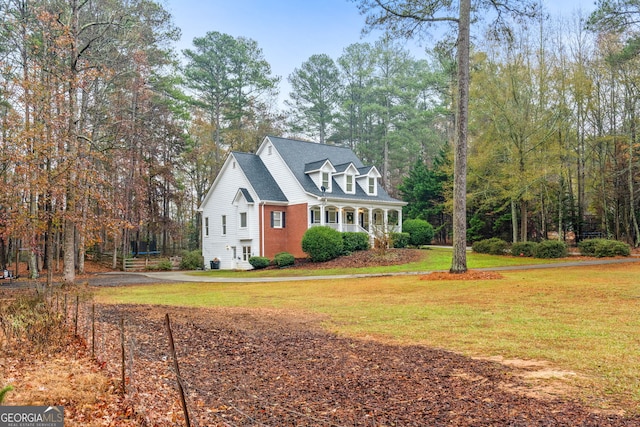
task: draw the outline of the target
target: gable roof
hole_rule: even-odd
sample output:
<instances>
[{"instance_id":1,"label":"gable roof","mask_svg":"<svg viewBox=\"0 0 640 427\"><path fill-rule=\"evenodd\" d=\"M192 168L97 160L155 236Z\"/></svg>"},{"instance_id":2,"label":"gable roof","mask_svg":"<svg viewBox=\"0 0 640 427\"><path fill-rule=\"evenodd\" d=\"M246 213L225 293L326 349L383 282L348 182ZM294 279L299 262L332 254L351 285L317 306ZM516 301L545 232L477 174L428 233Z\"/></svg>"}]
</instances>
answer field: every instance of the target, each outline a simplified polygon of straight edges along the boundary
<instances>
[{"instance_id":1,"label":"gable roof","mask_svg":"<svg viewBox=\"0 0 640 427\"><path fill-rule=\"evenodd\" d=\"M324 195L311 178L304 172L309 170L309 166L318 162L329 160L332 165L346 165L351 163L360 171L369 171L372 167L366 167L350 148L336 146L270 136L267 136L293 174L306 192L321 197L327 196L338 198L405 203L391 197L378 183L377 196L369 195L357 185L355 194L345 194L337 183L332 183L332 192Z\"/></svg>"},{"instance_id":2,"label":"gable roof","mask_svg":"<svg viewBox=\"0 0 640 427\"><path fill-rule=\"evenodd\" d=\"M251 195L248 190L249 189L243 188L239 188L235 198L234 199L234 200L238 200L240 196L244 197L245 201L249 204L253 204L255 202L254 201Z\"/></svg>"},{"instance_id":3,"label":"gable roof","mask_svg":"<svg viewBox=\"0 0 640 427\"><path fill-rule=\"evenodd\" d=\"M233 151L232 154L259 198L264 201L283 202L287 202L288 200L275 180L262 161L260 157L254 154L238 152ZM246 197L251 198L247 191Z\"/></svg>"}]
</instances>

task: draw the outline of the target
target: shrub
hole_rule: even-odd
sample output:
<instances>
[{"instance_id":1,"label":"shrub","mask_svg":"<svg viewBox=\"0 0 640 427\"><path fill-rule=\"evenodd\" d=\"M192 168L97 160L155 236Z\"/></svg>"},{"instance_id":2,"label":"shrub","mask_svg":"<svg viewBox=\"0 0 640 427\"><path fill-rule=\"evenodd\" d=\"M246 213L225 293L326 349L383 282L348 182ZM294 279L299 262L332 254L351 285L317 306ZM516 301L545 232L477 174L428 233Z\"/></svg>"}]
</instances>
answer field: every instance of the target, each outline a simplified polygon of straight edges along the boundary
<instances>
[{"instance_id":1,"label":"shrub","mask_svg":"<svg viewBox=\"0 0 640 427\"><path fill-rule=\"evenodd\" d=\"M149 265L147 268L150 270L170 271L173 267L171 261L167 260L163 260L156 263L158 264L153 265Z\"/></svg>"},{"instance_id":2,"label":"shrub","mask_svg":"<svg viewBox=\"0 0 640 427\"><path fill-rule=\"evenodd\" d=\"M589 239L581 241L578 245L581 254L585 256L605 257L622 256L630 256L630 246L626 243L614 240L600 238L596 239Z\"/></svg>"},{"instance_id":3,"label":"shrub","mask_svg":"<svg viewBox=\"0 0 640 427\"><path fill-rule=\"evenodd\" d=\"M203 268L203 259L202 254L198 249L193 251L187 251L183 252L182 257L180 264L180 268L186 270L194 270Z\"/></svg>"},{"instance_id":4,"label":"shrub","mask_svg":"<svg viewBox=\"0 0 640 427\"><path fill-rule=\"evenodd\" d=\"M268 267L270 264L270 259L266 257L257 256L253 256L249 258L248 262L256 269L262 269Z\"/></svg>"},{"instance_id":5,"label":"shrub","mask_svg":"<svg viewBox=\"0 0 640 427\"><path fill-rule=\"evenodd\" d=\"M172 270L173 267L171 261L169 260L161 260L157 265L157 269L163 271L168 271Z\"/></svg>"},{"instance_id":6,"label":"shrub","mask_svg":"<svg viewBox=\"0 0 640 427\"><path fill-rule=\"evenodd\" d=\"M338 257L343 254L343 241L341 233L329 227L323 226L317 226L309 229L305 232L302 241L302 249L310 258L313 262L324 262Z\"/></svg>"},{"instance_id":7,"label":"shrub","mask_svg":"<svg viewBox=\"0 0 640 427\"><path fill-rule=\"evenodd\" d=\"M410 234L405 232L401 232L403 233L391 233L391 237L392 245L395 248L406 248L409 244L410 238Z\"/></svg>"},{"instance_id":8,"label":"shrub","mask_svg":"<svg viewBox=\"0 0 640 427\"><path fill-rule=\"evenodd\" d=\"M507 242L499 238L493 237L495 238L486 239L475 242L472 245L472 250L477 253L480 253L496 255L504 255L506 250L508 246Z\"/></svg>"},{"instance_id":9,"label":"shrub","mask_svg":"<svg viewBox=\"0 0 640 427\"><path fill-rule=\"evenodd\" d=\"M517 242L512 244L511 249L511 254L514 256L535 257L535 253L538 243L534 242Z\"/></svg>"},{"instance_id":10,"label":"shrub","mask_svg":"<svg viewBox=\"0 0 640 427\"><path fill-rule=\"evenodd\" d=\"M410 236L409 241L410 244L416 246L426 245L430 244L434 236L434 230L432 225L425 220L421 219L408 219L402 223L403 232L409 233Z\"/></svg>"},{"instance_id":11,"label":"shrub","mask_svg":"<svg viewBox=\"0 0 640 427\"><path fill-rule=\"evenodd\" d=\"M369 237L368 233L360 232L342 232L343 245L343 249L345 253L349 253L357 251L365 250L369 250Z\"/></svg>"},{"instance_id":12,"label":"shrub","mask_svg":"<svg viewBox=\"0 0 640 427\"><path fill-rule=\"evenodd\" d=\"M289 266L294 265L295 261L295 257L291 254L287 252L282 252L275 255L274 260L275 264L280 268Z\"/></svg>"},{"instance_id":13,"label":"shrub","mask_svg":"<svg viewBox=\"0 0 640 427\"><path fill-rule=\"evenodd\" d=\"M535 258L562 258L568 255L567 245L563 241L555 240L546 240L539 243L536 249L535 254Z\"/></svg>"}]
</instances>

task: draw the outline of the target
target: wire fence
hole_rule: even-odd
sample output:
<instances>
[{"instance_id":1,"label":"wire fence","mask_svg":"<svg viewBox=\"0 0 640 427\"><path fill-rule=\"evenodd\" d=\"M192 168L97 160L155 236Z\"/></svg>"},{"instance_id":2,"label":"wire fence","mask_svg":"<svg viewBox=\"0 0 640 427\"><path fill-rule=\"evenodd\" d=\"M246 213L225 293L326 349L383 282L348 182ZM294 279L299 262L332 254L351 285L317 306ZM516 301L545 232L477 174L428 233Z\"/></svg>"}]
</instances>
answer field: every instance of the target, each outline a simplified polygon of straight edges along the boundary
<instances>
[{"instance_id":1,"label":"wire fence","mask_svg":"<svg viewBox=\"0 0 640 427\"><path fill-rule=\"evenodd\" d=\"M121 311L115 306L95 304L92 300L65 293L57 293L49 296L49 303L64 319L64 323L76 336L84 341L94 360L112 377L117 379L118 390L137 415L149 425L202 426L280 426L284 425L345 427L350 426L399 426L398 420L371 407L360 405L347 411L337 409L318 411L316 405L298 401L289 404L285 401L263 396L260 390L242 383L234 383L217 375L210 369L197 364L207 357L216 357L209 352L204 353L208 343L199 338L199 327L183 319L174 321L167 312L164 319L146 317L142 306L136 308L141 312ZM240 362L243 356L239 353L233 357ZM180 342L189 342L189 347Z\"/></svg>"}]
</instances>

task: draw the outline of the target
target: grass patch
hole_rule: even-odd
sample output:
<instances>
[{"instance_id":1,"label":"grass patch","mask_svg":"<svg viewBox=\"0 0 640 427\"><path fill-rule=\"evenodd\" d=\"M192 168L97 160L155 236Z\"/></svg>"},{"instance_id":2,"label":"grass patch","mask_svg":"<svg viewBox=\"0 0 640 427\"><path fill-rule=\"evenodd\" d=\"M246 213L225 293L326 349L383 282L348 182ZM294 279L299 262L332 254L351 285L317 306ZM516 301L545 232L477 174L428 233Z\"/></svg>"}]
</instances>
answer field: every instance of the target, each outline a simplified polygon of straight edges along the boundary
<instances>
[{"instance_id":1,"label":"grass patch","mask_svg":"<svg viewBox=\"0 0 640 427\"><path fill-rule=\"evenodd\" d=\"M400 272L431 271L450 270L452 254L451 248L434 247L424 250L423 258L419 261L400 265L367 267L351 268L322 268L322 263L316 264L318 268L302 269L298 268L294 269L254 270L248 271L214 270L191 272L187 273L194 276L241 277L281 277L327 275L366 274L374 274ZM564 260L546 260L523 257L501 256L482 254L467 252L467 264L469 269L486 268L504 266L546 264L553 262L560 262Z\"/></svg>"},{"instance_id":2,"label":"grass patch","mask_svg":"<svg viewBox=\"0 0 640 427\"><path fill-rule=\"evenodd\" d=\"M584 398L596 396L601 407L621 407L637 412L640 401L640 301L639 263L611 265L502 272L504 279L473 281L421 280L416 276L405 276L351 280L332 280L268 283L203 283L152 285L100 289L96 296L101 302L158 304L207 307L218 306L267 307L285 308L329 315L327 328L343 335L381 339L401 343L414 343L449 349L471 356L497 356L548 361L560 369L579 373L575 380L584 392Z\"/></svg>"}]
</instances>

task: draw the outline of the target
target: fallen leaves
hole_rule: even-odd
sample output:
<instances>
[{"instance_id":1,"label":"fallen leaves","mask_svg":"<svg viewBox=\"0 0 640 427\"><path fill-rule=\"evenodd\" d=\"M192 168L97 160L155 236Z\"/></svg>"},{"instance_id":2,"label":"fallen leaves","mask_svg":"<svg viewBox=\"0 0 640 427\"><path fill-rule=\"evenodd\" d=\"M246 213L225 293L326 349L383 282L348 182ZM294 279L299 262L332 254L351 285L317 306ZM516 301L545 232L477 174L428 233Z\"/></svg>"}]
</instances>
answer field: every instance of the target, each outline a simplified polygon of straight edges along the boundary
<instances>
[{"instance_id":1,"label":"fallen leaves","mask_svg":"<svg viewBox=\"0 0 640 427\"><path fill-rule=\"evenodd\" d=\"M483 271L469 270L463 273L437 272L433 272L429 274L421 276L420 280L486 280L501 279L505 277L500 274L495 272L487 271Z\"/></svg>"}]
</instances>

